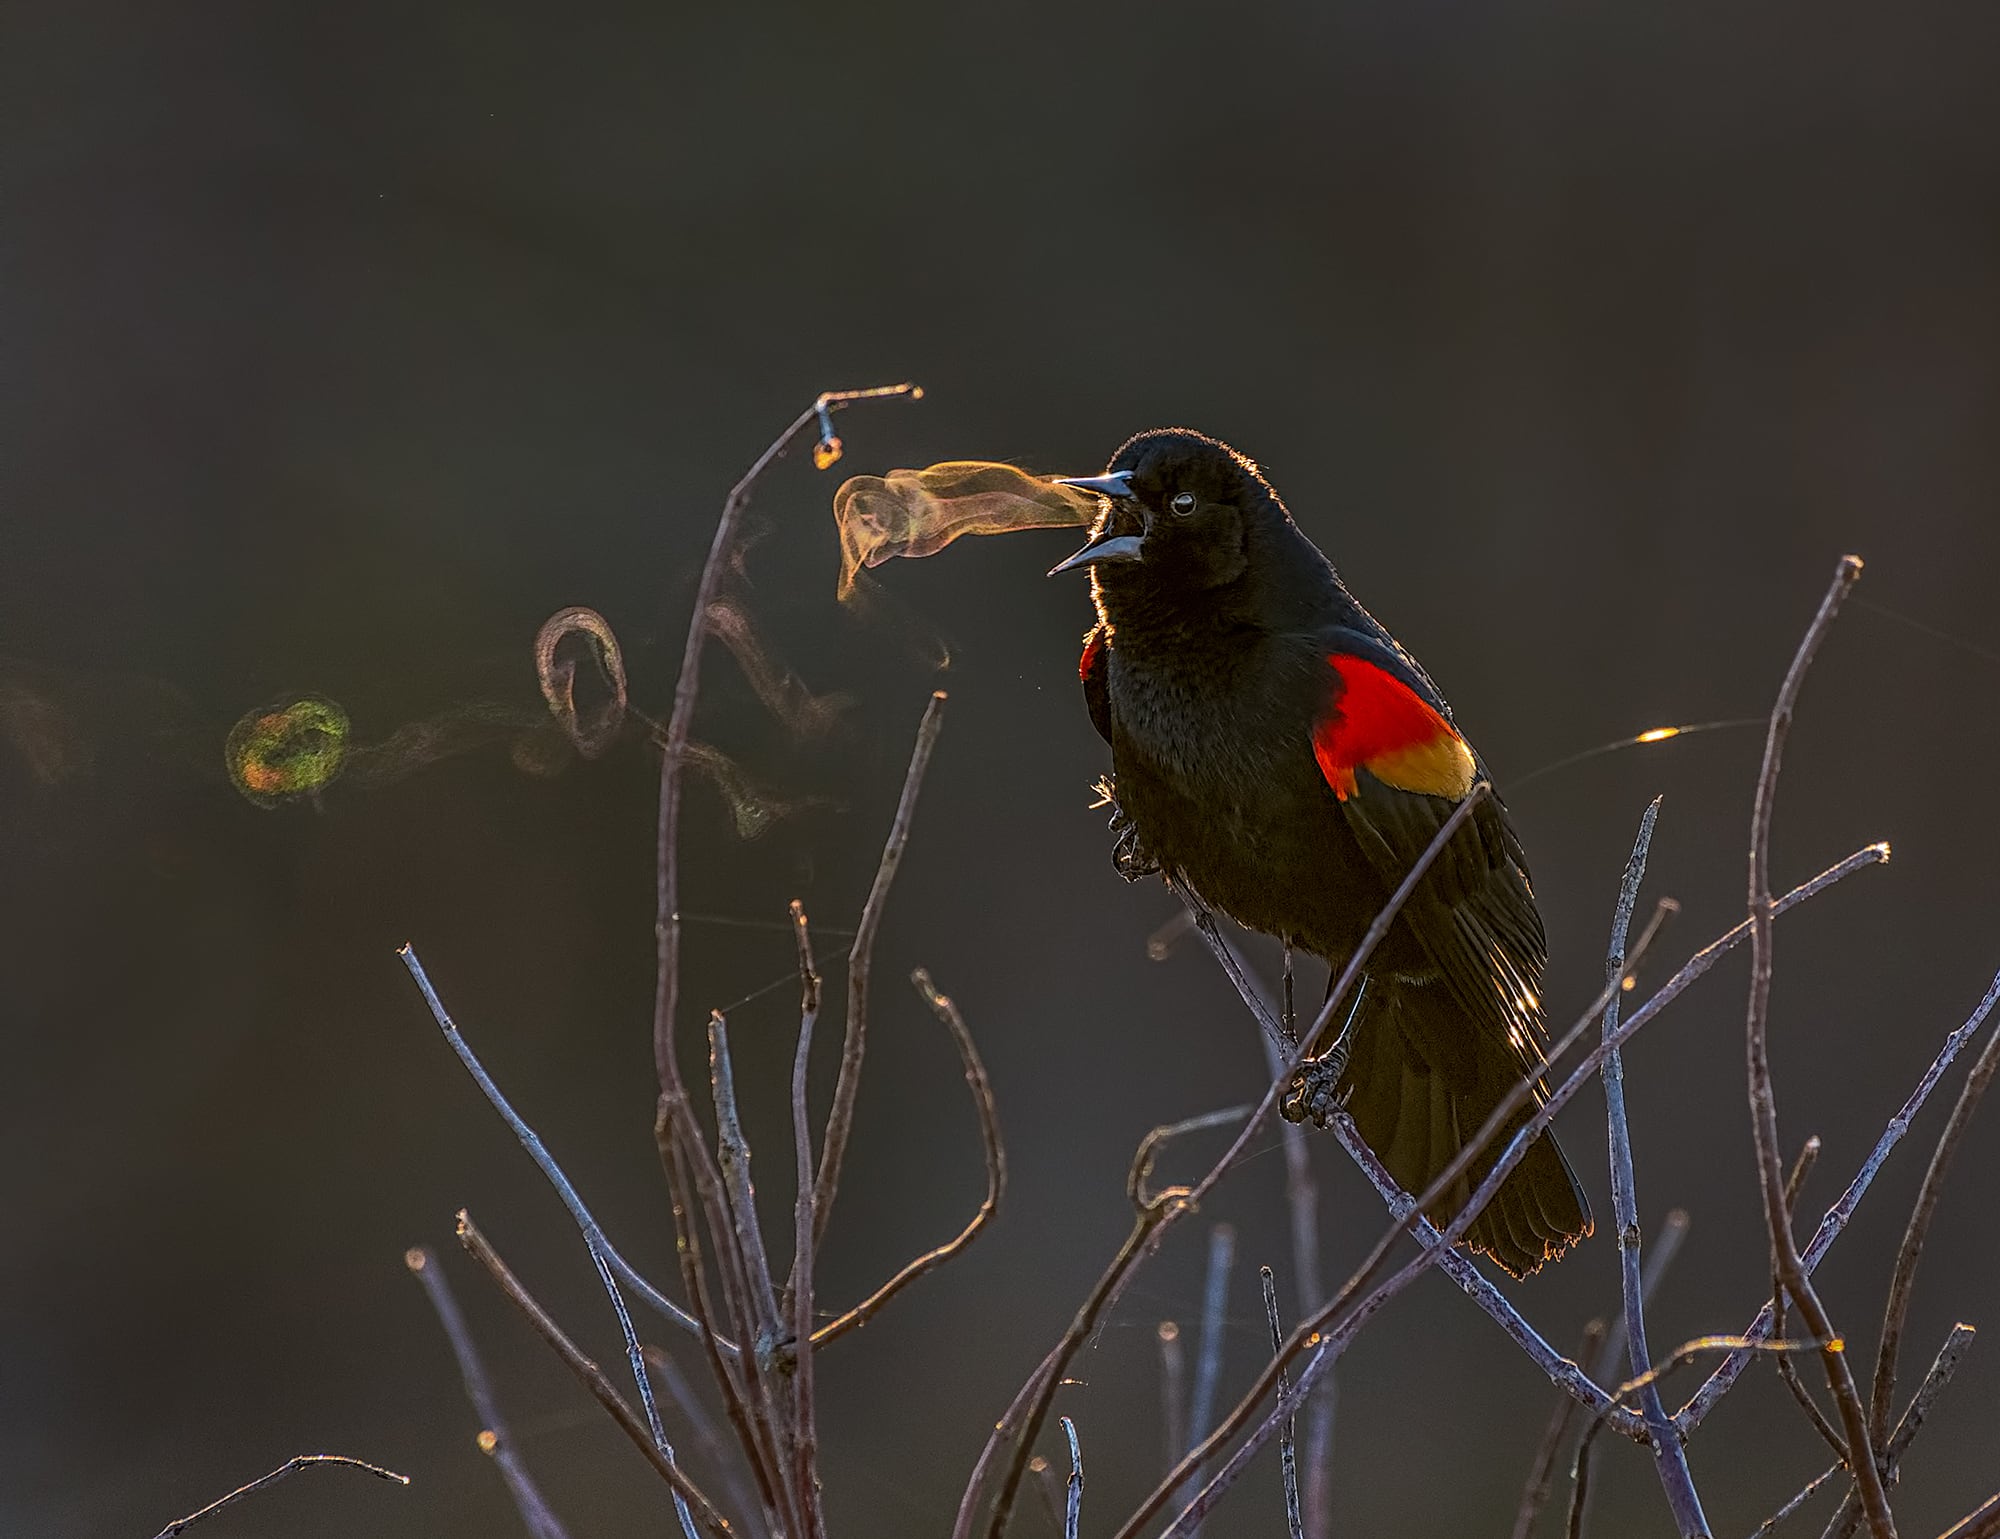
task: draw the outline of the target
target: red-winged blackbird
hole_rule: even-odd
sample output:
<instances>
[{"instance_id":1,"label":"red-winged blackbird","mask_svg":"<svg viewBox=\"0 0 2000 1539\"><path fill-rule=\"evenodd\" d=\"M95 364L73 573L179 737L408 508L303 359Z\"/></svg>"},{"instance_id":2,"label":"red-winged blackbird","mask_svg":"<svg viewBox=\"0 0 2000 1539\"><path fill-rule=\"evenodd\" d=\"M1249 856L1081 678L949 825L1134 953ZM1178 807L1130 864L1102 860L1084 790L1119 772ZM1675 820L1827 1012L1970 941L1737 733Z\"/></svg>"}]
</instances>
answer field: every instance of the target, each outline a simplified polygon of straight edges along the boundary
<instances>
[{"instance_id":1,"label":"red-winged blackbird","mask_svg":"<svg viewBox=\"0 0 2000 1539\"><path fill-rule=\"evenodd\" d=\"M1145 856L1204 903L1340 967L1458 802L1486 772L1427 674L1355 599L1252 462L1221 442L1184 429L1140 433L1116 452L1105 475L1069 482L1108 498L1089 544L1055 569L1090 566L1098 618L1079 667L1091 719L1112 748L1115 807L1129 828L1121 869L1143 869ZM1521 845L1501 803L1488 796L1437 860L1370 958L1343 1032L1347 1063L1338 1088L1361 1133L1406 1191L1418 1192L1446 1165L1516 1082L1538 1068L1547 1041L1539 995L1547 948ZM1468 1243L1520 1277L1592 1232L1586 1201L1552 1136L1542 1136L1468 1230ZM1459 1210L1492 1163L1489 1154L1431 1210L1439 1222Z\"/></svg>"}]
</instances>

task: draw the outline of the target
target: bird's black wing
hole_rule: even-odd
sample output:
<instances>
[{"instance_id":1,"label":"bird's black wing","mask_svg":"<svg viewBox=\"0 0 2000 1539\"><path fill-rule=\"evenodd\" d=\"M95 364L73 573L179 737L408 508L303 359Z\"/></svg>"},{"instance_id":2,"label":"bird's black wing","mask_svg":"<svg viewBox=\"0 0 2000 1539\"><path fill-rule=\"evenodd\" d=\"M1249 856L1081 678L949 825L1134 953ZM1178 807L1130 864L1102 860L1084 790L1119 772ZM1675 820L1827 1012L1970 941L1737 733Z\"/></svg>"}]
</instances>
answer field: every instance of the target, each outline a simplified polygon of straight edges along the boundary
<instances>
[{"instance_id":1,"label":"bird's black wing","mask_svg":"<svg viewBox=\"0 0 2000 1539\"><path fill-rule=\"evenodd\" d=\"M1507 1044L1524 1072L1539 1070L1547 1044L1539 997L1548 951L1522 848L1501 802L1489 795L1438 857L1401 913L1439 972L1438 986L1449 988L1467 1017ZM1325 726L1314 741L1349 830L1387 892L1399 885L1483 770L1451 725L1429 681L1405 667L1403 654L1350 631L1327 637L1336 713L1346 700L1356 712L1370 705L1361 689L1341 686L1335 665L1355 658L1389 676L1378 688L1391 696L1397 684L1436 714L1437 753L1412 759L1381 752L1347 766L1327 751ZM1463 1043L1421 1043L1429 1062L1444 1069L1464 1057ZM1451 781L1443 766L1456 766L1463 788Z\"/></svg>"}]
</instances>

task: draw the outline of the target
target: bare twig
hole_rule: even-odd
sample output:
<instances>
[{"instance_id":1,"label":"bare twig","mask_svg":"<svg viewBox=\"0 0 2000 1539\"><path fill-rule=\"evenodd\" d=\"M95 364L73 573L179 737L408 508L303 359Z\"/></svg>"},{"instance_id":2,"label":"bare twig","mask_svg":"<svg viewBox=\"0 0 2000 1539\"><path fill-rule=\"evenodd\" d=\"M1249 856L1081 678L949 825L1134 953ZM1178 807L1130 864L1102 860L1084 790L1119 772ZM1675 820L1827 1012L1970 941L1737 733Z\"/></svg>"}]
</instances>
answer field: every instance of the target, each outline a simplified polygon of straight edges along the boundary
<instances>
[{"instance_id":1,"label":"bare twig","mask_svg":"<svg viewBox=\"0 0 2000 1539\"><path fill-rule=\"evenodd\" d=\"M693 1334L700 1334L702 1327L691 1315L663 1295L619 1254L580 1198L573 1185L537 1135L506 1099L445 1009L412 945L406 944L398 951L446 1040L483 1093L555 1189L592 1251L602 1256L615 1274L655 1311ZM725 1354L734 1355L735 1345L726 1341L717 1343Z\"/></svg>"},{"instance_id":2,"label":"bare twig","mask_svg":"<svg viewBox=\"0 0 2000 1539\"><path fill-rule=\"evenodd\" d=\"M476 1445L493 1459L532 1539L567 1539L566 1530L541 1493L523 1463L500 1412L490 1381L457 1301L434 1254L427 1247L412 1247L404 1253L406 1266L425 1291L456 1358L468 1398L480 1423Z\"/></svg>"},{"instance_id":3,"label":"bare twig","mask_svg":"<svg viewBox=\"0 0 2000 1539\"><path fill-rule=\"evenodd\" d=\"M628 1360L650 1433L663 1456L672 1459L632 1322L616 1277L626 1276L638 1292L670 1318L700 1331L702 1325L672 1304L620 1258L545 1145L509 1103L445 1009L412 945L406 943L399 952L447 1041L485 1095L558 1192L579 1229L618 1320ZM682 1524L692 1538L692 1520L684 1507L678 1508Z\"/></svg>"},{"instance_id":4,"label":"bare twig","mask_svg":"<svg viewBox=\"0 0 2000 1539\"><path fill-rule=\"evenodd\" d=\"M716 1275L733 1319L750 1322L746 1281L724 1213L712 1158L698 1131L677 1057L676 1032L679 1002L682 917L680 904L679 835L683 785L711 608L740 518L760 477L810 425L818 428L822 445L831 442L831 412L859 400L921 396L919 388L906 384L822 394L772 441L732 488L725 500L696 588L671 714L662 740L656 840L656 969L652 1037L660 1095L655 1126L676 1223L677 1245L692 1312L737 1434L751 1460L775 1528L797 1531L771 1417L773 1401L754 1351L734 1362L711 1330L715 1317L704 1280L695 1208L697 1197L718 1250Z\"/></svg>"},{"instance_id":5,"label":"bare twig","mask_svg":"<svg viewBox=\"0 0 2000 1539\"><path fill-rule=\"evenodd\" d=\"M1775 1360L1778 1376L1815 1430L1844 1466L1849 1456L1846 1443L1840 1432L1827 1417L1800 1377L1790 1354L1779 1354ZM1815 1135L1808 1138L1795 1159L1784 1190L1788 1224L1795 1214L1797 1199L1820 1151L1820 1139ZM1786 1326L1785 1293L1774 1271L1772 1277L1772 1335L1783 1336Z\"/></svg>"},{"instance_id":6,"label":"bare twig","mask_svg":"<svg viewBox=\"0 0 2000 1539\"><path fill-rule=\"evenodd\" d=\"M822 1143L815 1198L815 1245L822 1241L837 1189L851 1126L865 1049L869 987L874 945L886 901L906 845L918 794L941 727L945 693L934 692L921 720L903 788L871 887L863 908L849 956L847 1010L841 1060Z\"/></svg>"},{"instance_id":7,"label":"bare twig","mask_svg":"<svg viewBox=\"0 0 2000 1539\"><path fill-rule=\"evenodd\" d=\"M724 503L695 592L673 706L663 741L656 854L656 905L657 963L653 1041L661 1092L672 1101L682 1082L674 1051L682 918L679 900L678 837L682 779L698 695L703 648L710 631L709 613L740 518L758 480L810 425L825 433L830 413L857 401L893 398L921 399L921 388L907 382L885 387L824 393L794 419L758 457L730 491Z\"/></svg>"},{"instance_id":8,"label":"bare twig","mask_svg":"<svg viewBox=\"0 0 2000 1539\"><path fill-rule=\"evenodd\" d=\"M1435 1263L1537 1363L1553 1384L1575 1397L1588 1411L1607 1416L1611 1429L1642 1443L1649 1437L1641 1417L1621 1407L1608 1407L1608 1397L1590 1376L1551 1347L1466 1257L1446 1249ZM1746 919L1693 955L1619 1030L1621 1042L1749 936L1750 925ZM1399 1189L1344 1116L1336 1116L1331 1126L1335 1136L1399 1218L1415 1212L1415 1200ZM1784 913L1862 868L1887 861L1890 847L1879 842L1860 849L1787 893L1775 906L1774 914ZM1277 1016L1254 982L1225 949L1217 952L1244 1001L1268 1031L1274 1029ZM1877 1154L1842 1201L1849 1204L1829 1234L1825 1222L1807 1258L1814 1263L1846 1220L1888 1149L1879 1145ZM1754 1354L1748 1351L1730 1357L1710 1380L1709 1399L1699 1407L1702 1416ZM1950 1059L1937 1064L1901 1115L1906 1123ZM1411 1229L1426 1246L1434 1245L1436 1232L1412 1218ZM1770 1334L1769 1308L1745 1335L1753 1337ZM1680 1424L1683 1442L1693 1426Z\"/></svg>"},{"instance_id":9,"label":"bare twig","mask_svg":"<svg viewBox=\"0 0 2000 1539\"><path fill-rule=\"evenodd\" d=\"M701 1266L703 1227L715 1254L716 1277L725 1317L748 1338L756 1332L757 1310L751 1299L748 1264L715 1166L682 1091L678 1100L663 1092L655 1127L673 1208L683 1269L697 1318L706 1326L716 1317ZM799 1529L780 1407L786 1392L773 1381L778 1369L774 1342L767 1338L754 1349L741 1351L731 1364L711 1348L710 1361L739 1438L758 1473L761 1494L772 1504L772 1528L789 1534ZM701 1224L693 1223L689 1192L700 1205Z\"/></svg>"},{"instance_id":10,"label":"bare twig","mask_svg":"<svg viewBox=\"0 0 2000 1539\"><path fill-rule=\"evenodd\" d=\"M1289 1539L1304 1539L1293 1422L1288 1419L1280 1435L1281 1482L1285 1504ZM1269 1266L1263 1266L1259 1273L1270 1339L1274 1354L1283 1346L1283 1333L1276 1295L1274 1274ZM1280 1395L1289 1387L1282 1370L1277 1381Z\"/></svg>"},{"instance_id":11,"label":"bare twig","mask_svg":"<svg viewBox=\"0 0 2000 1539\"><path fill-rule=\"evenodd\" d=\"M1860 577L1861 561L1844 556L1788 671L1772 711L1753 809L1747 895L1752 929L1752 962L1746 1028L1747 1079L1766 1221L1777 1280L1792 1297L1809 1331L1820 1341L1823 1366L1839 1412L1865 1512L1875 1539L1895 1539L1896 1533L1863 1406L1845 1353L1838 1344L1838 1335L1806 1269L1784 1201L1784 1179L1768 1045L1772 957L1773 901L1768 876L1770 835L1779 767L1803 679L1847 592Z\"/></svg>"},{"instance_id":12,"label":"bare twig","mask_svg":"<svg viewBox=\"0 0 2000 1539\"><path fill-rule=\"evenodd\" d=\"M583 1353L519 1281L463 1210L458 1216L458 1236L466 1249L486 1269L505 1295L515 1304L576 1377L606 1409L691 1512L695 1521L717 1539L726 1539L735 1531L681 1468L671 1451L653 1436L647 1425L623 1398L595 1362Z\"/></svg>"},{"instance_id":13,"label":"bare twig","mask_svg":"<svg viewBox=\"0 0 2000 1539\"><path fill-rule=\"evenodd\" d=\"M795 1051L791 1087L796 1189L794 1209L793 1264L786 1292L795 1365L793 1379L794 1477L809 1539L825 1532L817 1468L817 1440L812 1325L815 1294L813 1245L815 1200L812 1136L807 1095L811 1045L820 1003L820 981L814 961L809 928L802 904L795 900L789 907L795 930L801 986L800 1027Z\"/></svg>"},{"instance_id":14,"label":"bare twig","mask_svg":"<svg viewBox=\"0 0 2000 1539\"><path fill-rule=\"evenodd\" d=\"M2000 1534L2000 1493L1996 1493L1946 1532L1940 1539L1993 1539Z\"/></svg>"},{"instance_id":15,"label":"bare twig","mask_svg":"<svg viewBox=\"0 0 2000 1539\"><path fill-rule=\"evenodd\" d=\"M1899 1350L1911 1300L1916 1268L1948 1174L1969 1121L2000 1065L2000 1026L1996 1026L1973 1064L1937 1142L1914 1205L1895 1262L1887 1300L1873 1382L1869 1418L1871 1436L1878 1444L1886 1437L1897 1372ZM2000 977L1996 977L1980 1007L1982 1015L2000 998Z\"/></svg>"},{"instance_id":16,"label":"bare twig","mask_svg":"<svg viewBox=\"0 0 2000 1539\"><path fill-rule=\"evenodd\" d=\"M1317 1308L1325 1297L1319 1258L1318 1197L1306 1127L1282 1120L1279 1131L1286 1167L1286 1188L1298 1306L1303 1313ZM1306 1409L1305 1481L1302 1514L1306 1539L1328 1539L1331 1519L1331 1451L1336 1405L1336 1377L1329 1372ZM1238 970L1290 1038L1297 1033L1291 1005L1292 947L1285 946L1284 1006L1274 1005L1234 945L1217 933L1213 941L1235 958ZM1284 1047L1267 1032L1259 1032L1269 1074L1275 1078L1283 1064Z\"/></svg>"},{"instance_id":17,"label":"bare twig","mask_svg":"<svg viewBox=\"0 0 2000 1539\"><path fill-rule=\"evenodd\" d=\"M693 1180L683 1151L691 1140L683 1136L681 1126L691 1117L683 1091L661 1094L656 1109L655 1140L667 1182L683 1279L709 1365L737 1440L756 1480L767 1531L780 1531L785 1527L779 1493L786 1485L772 1445L753 1413L749 1376L754 1366L754 1353L724 1357L712 1325L717 1313L708 1285L701 1224L697 1221L690 1192Z\"/></svg>"},{"instance_id":18,"label":"bare twig","mask_svg":"<svg viewBox=\"0 0 2000 1539\"><path fill-rule=\"evenodd\" d=\"M1165 1454L1164 1468L1172 1468L1188 1445L1184 1358L1179 1327L1175 1321L1162 1321L1157 1328L1161 1373L1162 1420Z\"/></svg>"},{"instance_id":19,"label":"bare twig","mask_svg":"<svg viewBox=\"0 0 2000 1539\"><path fill-rule=\"evenodd\" d=\"M648 1344L641 1348L648 1367L663 1384L692 1432L706 1464L720 1476L732 1505L745 1515L745 1526L750 1528L750 1516L767 1509L744 1482L740 1470L709 1413L696 1394L688 1378L664 1349Z\"/></svg>"},{"instance_id":20,"label":"bare twig","mask_svg":"<svg viewBox=\"0 0 2000 1539\"><path fill-rule=\"evenodd\" d=\"M1176 1483L1250 1422L1263 1398L1273 1390L1277 1372L1312 1344L1318 1346L1295 1386L1254 1430L1197 1497L1170 1524L1166 1535L1179 1536L1203 1517L1342 1351L1362 1323L1449 1252L1556 1114L1598 1070L1604 1056L1652 1018L1660 1001L1657 995L1587 1055L1559 1088L1551 1092L1513 1135L1464 1206L1419 1254L1365 1297L1356 1297L1383 1263L1399 1234L1489 1150L1510 1118L1538 1094L1538 1074L1512 1085L1481 1127L1383 1237L1330 1302L1294 1328L1283 1349L1214 1433L1187 1455L1169 1478ZM1635 946L1624 974L1608 983L1586 1011L1545 1056L1545 1065L1557 1062L1597 1020L1611 993L1622 987L1674 905L1663 899ZM1120 1528L1118 1539L1128 1539L1164 1505L1173 1486L1163 1480Z\"/></svg>"},{"instance_id":21,"label":"bare twig","mask_svg":"<svg viewBox=\"0 0 2000 1539\"><path fill-rule=\"evenodd\" d=\"M752 1174L752 1153L741 1125L725 1016L713 1010L709 1025L711 1085L716 1119L716 1148L727 1208L743 1263L754 1327L752 1339L759 1354L767 1357L776 1350L779 1331L776 1291L757 1212Z\"/></svg>"},{"instance_id":22,"label":"bare twig","mask_svg":"<svg viewBox=\"0 0 2000 1539\"><path fill-rule=\"evenodd\" d=\"M1849 1222L1870 1185L1968 1039L1973 1035L2000 994L1998 983L1974 1014L1950 1034L1910 1095L1889 1122L1865 1161L1834 1204L1826 1211L1802 1256L1809 1271L1818 1265ZM1710 1376L1698 1393L1677 1413L1675 1419L1684 1439L1689 1437L1750 1361L1751 1352L1732 1353ZM1771 1335L1775 1316L1768 1300L1744 1336L1759 1341Z\"/></svg>"},{"instance_id":23,"label":"bare twig","mask_svg":"<svg viewBox=\"0 0 2000 1539\"><path fill-rule=\"evenodd\" d=\"M1689 1216L1684 1209L1672 1209L1662 1219L1658 1234L1647 1255L1641 1281L1641 1298L1649 1304L1654 1298L1661 1280L1671 1266L1685 1240L1690 1224ZM1619 1314L1612 1320L1599 1356L1591 1366L1592 1378L1599 1381L1610 1380L1619 1359L1625 1355L1626 1324L1622 1307Z\"/></svg>"},{"instance_id":24,"label":"bare twig","mask_svg":"<svg viewBox=\"0 0 2000 1539\"><path fill-rule=\"evenodd\" d=\"M1893 1489L1900 1477L1900 1462L1976 1335L1975 1328L1962 1322L1955 1324L1893 1431L1887 1436L1883 1455L1885 1484ZM1854 1489L1850 1486L1839 1508L1825 1530L1824 1539L1848 1539L1861 1520L1861 1511ZM1845 1461L1826 1472L1828 1479L1845 1468Z\"/></svg>"},{"instance_id":25,"label":"bare twig","mask_svg":"<svg viewBox=\"0 0 2000 1539\"><path fill-rule=\"evenodd\" d=\"M1760 1524L1749 1539L1764 1539L1801 1508L1823 1487L1845 1470L1844 1460L1831 1466L1810 1482Z\"/></svg>"},{"instance_id":26,"label":"bare twig","mask_svg":"<svg viewBox=\"0 0 2000 1539\"><path fill-rule=\"evenodd\" d=\"M1702 1354L1717 1351L1748 1350L1781 1354L1818 1347L1819 1342L1753 1341L1733 1336L1705 1336L1685 1342L1669 1358L1620 1385L1612 1396L1614 1403L1655 1384ZM1590 1486L1591 1456L1595 1439L1606 1423L1600 1416L1588 1426L1579 1442L1572 1466L1572 1494L1567 1529L1568 1539L1580 1539Z\"/></svg>"},{"instance_id":27,"label":"bare twig","mask_svg":"<svg viewBox=\"0 0 2000 1539\"><path fill-rule=\"evenodd\" d=\"M1189 1416L1190 1440L1197 1442L1206 1437L1213 1419L1215 1400L1221 1373L1228 1283L1234 1255L1234 1228L1226 1223L1216 1223L1210 1230L1196 1374Z\"/></svg>"},{"instance_id":28,"label":"bare twig","mask_svg":"<svg viewBox=\"0 0 2000 1539\"><path fill-rule=\"evenodd\" d=\"M301 1469L318 1466L351 1466L382 1479L407 1486L411 1482L409 1477L359 1459L341 1455L299 1455L264 1475L242 1486L195 1512L174 1521L156 1535L154 1539L170 1539L236 1501L278 1482Z\"/></svg>"},{"instance_id":29,"label":"bare twig","mask_svg":"<svg viewBox=\"0 0 2000 1539\"><path fill-rule=\"evenodd\" d=\"M1615 1049L1606 1052L1601 1073L1606 1098L1612 1203L1620 1258L1625 1327L1632 1373L1641 1377L1651 1369L1645 1329L1641 1246L1630 1130L1624 1093L1622 1057ZM1682 1539L1707 1539L1709 1528L1684 1452L1656 1388L1648 1382L1640 1392L1640 1404L1649 1432L1659 1478ZM1623 976L1631 918L1643 880L1653 832L1663 798L1657 797L1647 806L1621 881L1607 957L1607 977ZM1614 992L1603 1014L1603 1035L1607 1040L1615 1034L1623 992Z\"/></svg>"},{"instance_id":30,"label":"bare twig","mask_svg":"<svg viewBox=\"0 0 2000 1539\"><path fill-rule=\"evenodd\" d=\"M1511 1539L1528 1539L1551 1493L1556 1462L1579 1408L1579 1401L1566 1394L1559 1396L1533 1460L1516 1515ZM1574 1360L1580 1364L1590 1362L1604 1345L1607 1335L1607 1323L1600 1317L1589 1321Z\"/></svg>"},{"instance_id":31,"label":"bare twig","mask_svg":"<svg viewBox=\"0 0 2000 1539\"><path fill-rule=\"evenodd\" d=\"M1064 1522L1064 1539L1078 1539L1081 1503L1084 1485L1084 1472L1079 1440L1074 1423L1070 1417L1064 1416L1060 1421L1068 1443L1071 1461L1071 1471L1067 1484L1067 1497Z\"/></svg>"},{"instance_id":32,"label":"bare twig","mask_svg":"<svg viewBox=\"0 0 2000 1539\"><path fill-rule=\"evenodd\" d=\"M868 1297L813 1333L812 1342L815 1348L867 1323L901 1290L965 1249L995 1216L1006 1187L1006 1161L991 1084L971 1034L953 1000L936 989L927 971L918 967L911 976L915 988L949 1030L960 1055L979 1120L987 1179L986 1193L977 1211L954 1238L912 1259Z\"/></svg>"},{"instance_id":33,"label":"bare twig","mask_svg":"<svg viewBox=\"0 0 2000 1539\"><path fill-rule=\"evenodd\" d=\"M988 1439L970 1477L957 1516L953 1539L964 1539L976 1517L976 1504L991 1465L1011 1440L1013 1447L987 1527L988 1539L1000 1539L1033 1446L1064 1368L1123 1286L1138 1263L1157 1242L1159 1233L1177 1214L1189 1210L1198 1188L1171 1186L1150 1194L1146 1185L1161 1147L1174 1137L1220 1125L1244 1116L1241 1107L1207 1114L1151 1130L1140 1142L1127 1176L1127 1192L1136 1209L1134 1225L1111 1262L1078 1309L1062 1336L1022 1387Z\"/></svg>"},{"instance_id":34,"label":"bare twig","mask_svg":"<svg viewBox=\"0 0 2000 1539\"><path fill-rule=\"evenodd\" d=\"M1314 1041L1355 984L1367 960L1426 871L1492 788L1481 780L1455 808L1378 915L1327 996L1317 1020L1290 1054L1231 1145L1194 1187L1170 1188L1153 1199L1143 1193L1155 1149L1167 1130L1156 1129L1141 1143L1128 1176L1128 1193L1139 1209L1135 1224L1059 1342L1026 1381L988 1439L970 1477L955 1520L952 1539L969 1539L988 1475L1002 1447L1012 1440L1016 1446L996 1495L985 1532L995 1539L1003 1532L1028 1455L1062 1370L1100 1313L1122 1291L1133 1270L1157 1241L1161 1232L1198 1204L1242 1157L1306 1054L1305 1044Z\"/></svg>"}]
</instances>

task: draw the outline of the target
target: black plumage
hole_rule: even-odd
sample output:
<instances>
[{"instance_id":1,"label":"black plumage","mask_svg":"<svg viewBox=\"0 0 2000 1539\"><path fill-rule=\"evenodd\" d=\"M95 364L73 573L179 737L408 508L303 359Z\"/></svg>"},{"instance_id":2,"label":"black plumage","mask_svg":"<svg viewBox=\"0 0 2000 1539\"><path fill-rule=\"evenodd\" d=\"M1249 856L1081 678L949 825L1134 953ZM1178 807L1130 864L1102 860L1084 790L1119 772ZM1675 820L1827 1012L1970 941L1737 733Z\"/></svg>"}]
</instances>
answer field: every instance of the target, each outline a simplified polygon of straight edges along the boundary
<instances>
[{"instance_id":1,"label":"black plumage","mask_svg":"<svg viewBox=\"0 0 2000 1539\"><path fill-rule=\"evenodd\" d=\"M1108 497L1091 543L1063 566L1090 565L1099 620L1087 641L1081 671L1090 717L1111 746L1118 815L1146 856L1210 907L1342 967L1376 915L1483 767L1452 725L1448 705L1421 667L1353 597L1253 463L1220 442L1182 429L1137 435L1116 453L1105 475L1080 482ZM1513 1084L1539 1069L1546 1039L1539 996L1547 949L1523 850L1499 799L1489 796L1440 856L1367 964L1340 1089L1361 1133L1406 1190L1420 1191L1477 1130ZM1586 1202L1552 1136L1543 1135L1468 1232L1468 1241L1515 1275L1527 1275L1591 1231ZM1433 1208L1436 1220L1454 1214L1492 1163L1486 1157Z\"/></svg>"}]
</instances>

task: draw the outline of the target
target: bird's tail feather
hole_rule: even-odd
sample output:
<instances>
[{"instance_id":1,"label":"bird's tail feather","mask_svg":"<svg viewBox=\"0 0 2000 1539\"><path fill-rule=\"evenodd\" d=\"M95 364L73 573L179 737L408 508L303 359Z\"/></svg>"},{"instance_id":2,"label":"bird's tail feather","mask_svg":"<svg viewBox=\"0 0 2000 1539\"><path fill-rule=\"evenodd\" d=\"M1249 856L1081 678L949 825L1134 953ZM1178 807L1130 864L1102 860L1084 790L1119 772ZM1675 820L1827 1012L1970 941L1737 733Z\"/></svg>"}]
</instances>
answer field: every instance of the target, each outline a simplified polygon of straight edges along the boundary
<instances>
[{"instance_id":1,"label":"bird's tail feather","mask_svg":"<svg viewBox=\"0 0 2000 1539\"><path fill-rule=\"evenodd\" d=\"M1436 1030L1439 1023L1405 1020L1406 1013L1458 1009L1446 990L1416 988L1388 978L1372 978L1370 1007L1356 1023L1344 1086L1349 1092L1347 1107L1361 1134L1405 1191L1420 1193L1478 1130L1518 1078L1518 1067L1503 1043L1487 1043L1462 1020L1447 1033ZM1543 1133L1467 1231L1466 1242L1516 1277L1528 1276L1591 1232L1592 1223L1583 1193L1551 1134ZM1515 1132L1533 1114L1532 1102L1511 1118L1506 1130L1430 1208L1427 1215L1441 1226L1457 1215ZM1472 1068L1462 1059L1441 1072L1433 1069L1413 1044L1441 1039L1464 1043Z\"/></svg>"}]
</instances>

